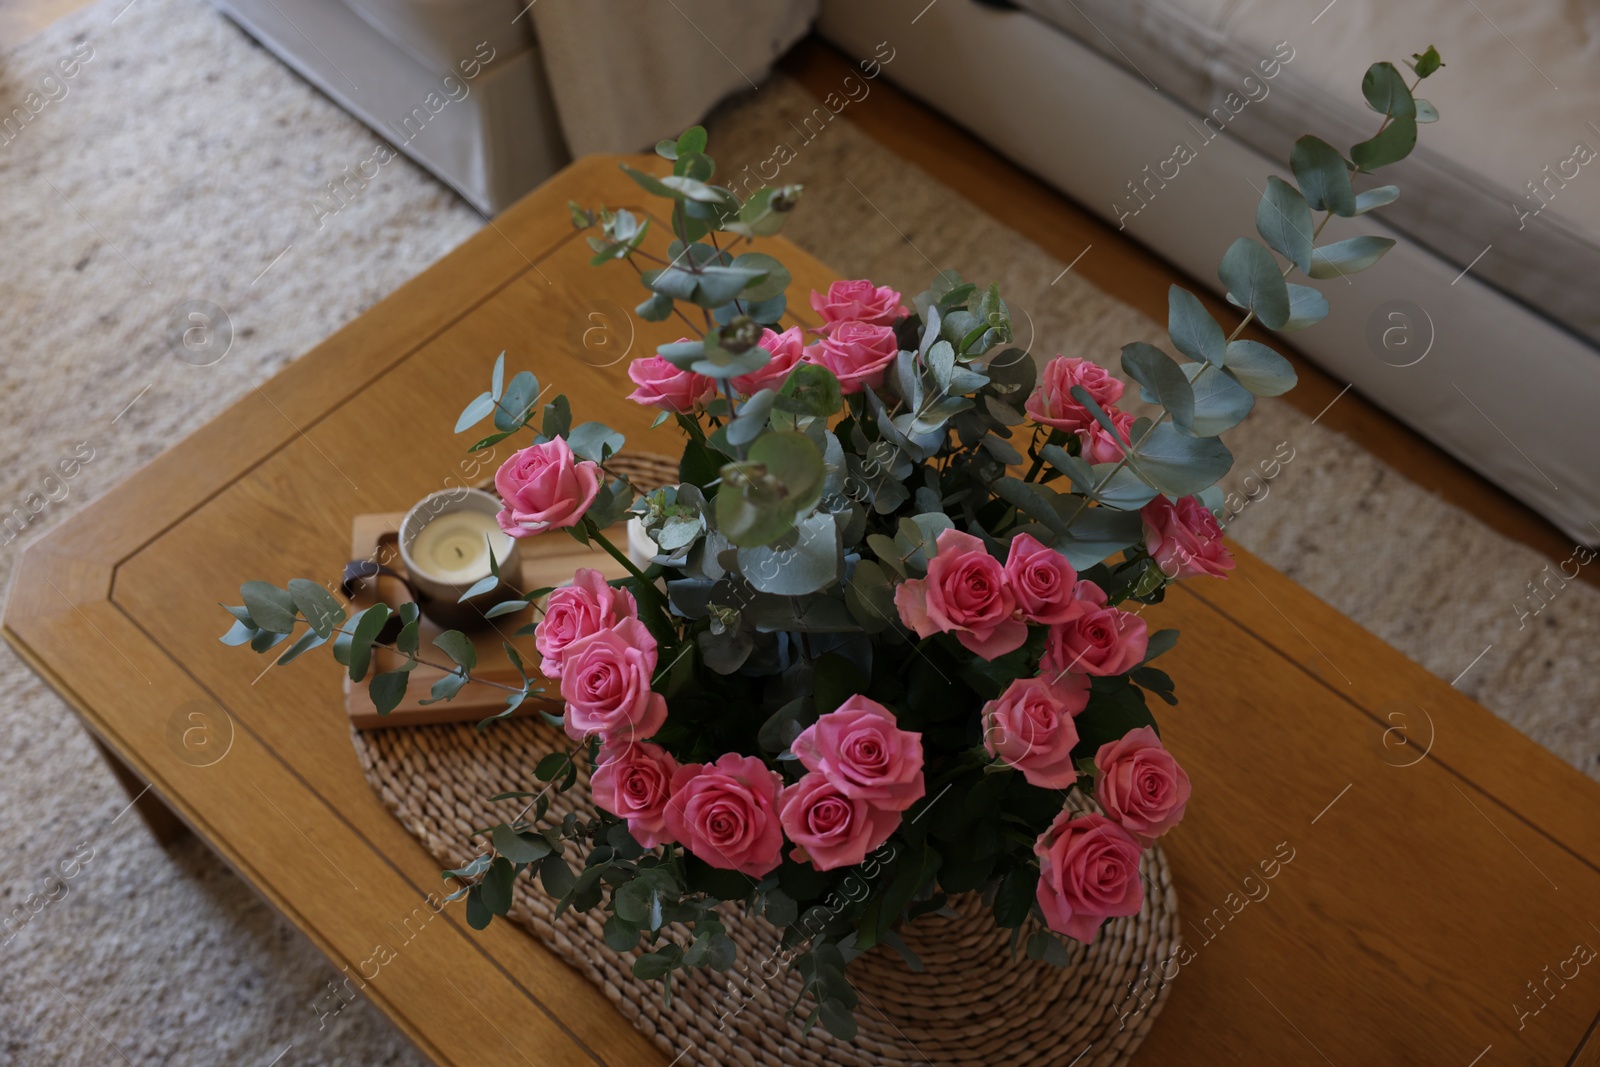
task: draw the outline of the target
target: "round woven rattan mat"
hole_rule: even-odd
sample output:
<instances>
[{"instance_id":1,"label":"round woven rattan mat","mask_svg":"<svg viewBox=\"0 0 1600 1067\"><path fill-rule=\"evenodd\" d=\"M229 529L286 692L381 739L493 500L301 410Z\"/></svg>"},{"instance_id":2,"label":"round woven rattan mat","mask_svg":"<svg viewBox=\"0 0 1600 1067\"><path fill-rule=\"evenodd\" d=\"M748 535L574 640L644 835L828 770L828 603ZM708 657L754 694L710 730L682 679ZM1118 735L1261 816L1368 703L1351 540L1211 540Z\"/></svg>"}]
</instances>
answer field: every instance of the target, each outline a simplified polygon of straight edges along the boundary
<instances>
[{"instance_id":1,"label":"round woven rattan mat","mask_svg":"<svg viewBox=\"0 0 1600 1067\"><path fill-rule=\"evenodd\" d=\"M569 911L553 922L554 900L528 878L518 879L510 916L595 983L631 1023L681 1064L934 1065L1013 1063L1041 1067L1109 1067L1125 1062L1142 1041L1169 992L1161 971L1179 947L1177 904L1165 855L1158 847L1143 854L1146 907L1136 916L1108 921L1090 946L1073 944L1073 963L1067 968L1011 956L1010 931L999 928L975 895L956 899L947 912L924 916L902 929L903 940L925 965L924 973L913 973L896 953L880 948L855 961L847 971L860 996L856 1041L840 1042L820 1027L802 1035L809 1002L787 1015L797 998L800 978L788 970L773 928L730 905L723 921L739 950L737 964L726 974L697 969L675 976L671 1004L664 1003L661 984L633 979L630 966L641 950L618 954L603 943L603 908L585 914ZM363 773L391 811L444 868L461 867L479 852L472 831L505 820L518 809L510 802L491 804L489 796L529 788L539 758L566 747L562 734L535 719L498 722L480 734L469 723L352 732ZM643 490L675 477L675 464L650 457L627 470ZM565 794L550 794L553 817L590 807L586 780Z\"/></svg>"}]
</instances>

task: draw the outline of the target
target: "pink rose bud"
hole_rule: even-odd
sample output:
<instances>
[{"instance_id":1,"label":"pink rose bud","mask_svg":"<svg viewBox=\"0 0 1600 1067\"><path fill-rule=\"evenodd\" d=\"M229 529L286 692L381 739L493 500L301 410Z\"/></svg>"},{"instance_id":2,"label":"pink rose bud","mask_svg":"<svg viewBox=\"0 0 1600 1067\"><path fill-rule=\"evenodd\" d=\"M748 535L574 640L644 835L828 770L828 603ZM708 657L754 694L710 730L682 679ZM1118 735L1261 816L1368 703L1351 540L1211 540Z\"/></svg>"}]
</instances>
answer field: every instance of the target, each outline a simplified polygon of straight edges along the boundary
<instances>
[{"instance_id":1,"label":"pink rose bud","mask_svg":"<svg viewBox=\"0 0 1600 1067\"><path fill-rule=\"evenodd\" d=\"M542 658L541 671L548 678L559 679L563 651L576 640L613 627L623 618L637 618L636 602L630 592L610 586L601 572L591 568L579 568L571 585L557 589L549 594L542 619L535 628L535 644Z\"/></svg>"},{"instance_id":2,"label":"pink rose bud","mask_svg":"<svg viewBox=\"0 0 1600 1067\"><path fill-rule=\"evenodd\" d=\"M1076 586L1078 598L1084 601L1084 611L1069 621L1051 628L1041 663L1041 673L1053 678L1065 671L1101 676L1111 676L1125 673L1142 662L1147 651L1148 637L1146 623L1137 615L1106 606L1106 594L1092 582L1080 581Z\"/></svg>"},{"instance_id":3,"label":"pink rose bud","mask_svg":"<svg viewBox=\"0 0 1600 1067\"><path fill-rule=\"evenodd\" d=\"M988 552L980 538L954 529L945 529L936 537L936 551L925 578L904 581L895 590L895 603L902 621L923 638L939 632L954 632L963 646L988 661L1023 646L1027 638L1027 625L1013 617L1018 604L1001 565Z\"/></svg>"},{"instance_id":4,"label":"pink rose bud","mask_svg":"<svg viewBox=\"0 0 1600 1067\"><path fill-rule=\"evenodd\" d=\"M1106 817L1093 813L1074 816L1070 810L1064 810L1037 840L1034 849L1041 865L1036 897L1049 929L1088 944L1108 917L1135 915L1141 909L1144 897L1139 867L1141 848L1128 832Z\"/></svg>"},{"instance_id":5,"label":"pink rose bud","mask_svg":"<svg viewBox=\"0 0 1600 1067\"><path fill-rule=\"evenodd\" d=\"M805 346L801 328L794 325L780 334L764 328L758 345L771 353L772 358L766 365L748 374L731 378L734 389L745 396L752 396L763 389L779 390L794 367L804 360Z\"/></svg>"},{"instance_id":6,"label":"pink rose bud","mask_svg":"<svg viewBox=\"0 0 1600 1067\"><path fill-rule=\"evenodd\" d=\"M627 398L638 403L658 407L669 412L689 414L713 395L716 387L713 379L678 368L658 354L632 361L628 369L629 376L638 386Z\"/></svg>"},{"instance_id":7,"label":"pink rose bud","mask_svg":"<svg viewBox=\"0 0 1600 1067\"><path fill-rule=\"evenodd\" d=\"M664 814L670 795L671 779L680 766L669 753L652 743L625 741L617 746L607 745L602 748L600 760L591 777L592 799L601 809L626 820L630 834L644 847L651 848L673 840L666 828Z\"/></svg>"},{"instance_id":8,"label":"pink rose bud","mask_svg":"<svg viewBox=\"0 0 1600 1067\"><path fill-rule=\"evenodd\" d=\"M655 733L665 720L667 709L665 699L650 688L657 661L657 643L644 624L635 618L625 618L610 629L598 631L574 641L562 651L560 693L566 704L565 729L576 740L598 733L607 743L634 738L644 739Z\"/></svg>"},{"instance_id":9,"label":"pink rose bud","mask_svg":"<svg viewBox=\"0 0 1600 1067\"><path fill-rule=\"evenodd\" d=\"M893 330L889 327L851 321L835 325L828 336L807 350L807 359L828 368L839 380L843 394L857 394L865 387L876 389L882 386L887 368L894 362L898 353L898 344Z\"/></svg>"},{"instance_id":10,"label":"pink rose bud","mask_svg":"<svg viewBox=\"0 0 1600 1067\"><path fill-rule=\"evenodd\" d=\"M858 693L805 729L790 747L805 768L823 775L845 795L891 811L904 811L924 796L923 759L920 733L899 729L890 709Z\"/></svg>"},{"instance_id":11,"label":"pink rose bud","mask_svg":"<svg viewBox=\"0 0 1600 1067\"><path fill-rule=\"evenodd\" d=\"M1123 441L1131 442L1131 432L1134 421L1133 416L1117 408L1103 405L1104 409L1118 432L1118 437L1113 437L1097 420L1093 420L1089 426L1078 433L1081 444L1080 455L1090 464L1115 463L1121 460L1125 451Z\"/></svg>"},{"instance_id":12,"label":"pink rose bud","mask_svg":"<svg viewBox=\"0 0 1600 1067\"><path fill-rule=\"evenodd\" d=\"M547 442L530 446L511 455L495 474L495 485L504 505L496 517L503 531L513 537L521 538L577 524L598 495L604 474L594 461L578 461L564 438L557 437Z\"/></svg>"},{"instance_id":13,"label":"pink rose bud","mask_svg":"<svg viewBox=\"0 0 1600 1067\"><path fill-rule=\"evenodd\" d=\"M1185 497L1173 502L1162 496L1158 496L1141 509L1146 549L1168 579L1201 575L1223 577L1235 567L1235 561L1222 542L1222 531L1214 515L1194 496Z\"/></svg>"},{"instance_id":14,"label":"pink rose bud","mask_svg":"<svg viewBox=\"0 0 1600 1067\"><path fill-rule=\"evenodd\" d=\"M1078 573L1062 554L1043 544L1030 534L1021 532L1012 539L1004 568L1005 578L1014 596L1022 618L1030 622L1047 625L1062 623L1084 612L1084 604L1073 595Z\"/></svg>"},{"instance_id":15,"label":"pink rose bud","mask_svg":"<svg viewBox=\"0 0 1600 1067\"><path fill-rule=\"evenodd\" d=\"M838 280L831 284L825 296L813 290L810 296L810 304L823 320L822 332L829 333L839 324L852 321L881 326L890 326L910 312L903 306L901 294L889 287L875 287L870 280Z\"/></svg>"},{"instance_id":16,"label":"pink rose bud","mask_svg":"<svg viewBox=\"0 0 1600 1067\"><path fill-rule=\"evenodd\" d=\"M784 830L796 846L790 856L798 862L809 862L820 871L860 864L868 853L882 845L901 821L901 812L875 806L869 802L846 795L836 782L817 772L811 772L783 790L780 801L780 818Z\"/></svg>"},{"instance_id":17,"label":"pink rose bud","mask_svg":"<svg viewBox=\"0 0 1600 1067\"><path fill-rule=\"evenodd\" d=\"M739 871L753 878L763 877L781 864L783 835L778 813L781 778L760 759L728 753L711 764L683 765L672 777L672 794L665 811L666 831L701 860L714 867Z\"/></svg>"},{"instance_id":18,"label":"pink rose bud","mask_svg":"<svg viewBox=\"0 0 1600 1067\"><path fill-rule=\"evenodd\" d=\"M983 706L984 744L988 752L1022 773L1026 782L1044 789L1066 789L1078 778L1071 754L1079 739L1073 718L1087 707L1090 680L1084 675L1066 674L1057 683L1046 677L1014 680L1000 697Z\"/></svg>"},{"instance_id":19,"label":"pink rose bud","mask_svg":"<svg viewBox=\"0 0 1600 1067\"><path fill-rule=\"evenodd\" d=\"M1076 433L1098 424L1087 408L1071 395L1073 385L1082 386L1101 407L1108 410L1123 393L1123 384L1094 362L1078 357L1058 357L1046 364L1038 385L1025 404L1027 414L1038 424Z\"/></svg>"},{"instance_id":20,"label":"pink rose bud","mask_svg":"<svg viewBox=\"0 0 1600 1067\"><path fill-rule=\"evenodd\" d=\"M1192 789L1188 775L1165 748L1153 728L1146 726L1131 731L1119 740L1102 745L1094 757L1099 774L1096 784L1096 797L1107 813L1145 846L1181 821Z\"/></svg>"}]
</instances>

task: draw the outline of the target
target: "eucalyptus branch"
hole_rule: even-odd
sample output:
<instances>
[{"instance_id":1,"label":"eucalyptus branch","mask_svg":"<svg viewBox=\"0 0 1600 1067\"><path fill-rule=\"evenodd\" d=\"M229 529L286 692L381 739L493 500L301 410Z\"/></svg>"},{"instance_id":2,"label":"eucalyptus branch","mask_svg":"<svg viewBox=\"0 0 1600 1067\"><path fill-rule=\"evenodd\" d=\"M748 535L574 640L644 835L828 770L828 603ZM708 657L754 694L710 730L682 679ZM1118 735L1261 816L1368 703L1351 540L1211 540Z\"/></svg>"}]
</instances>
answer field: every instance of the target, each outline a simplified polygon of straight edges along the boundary
<instances>
[{"instance_id":1,"label":"eucalyptus branch","mask_svg":"<svg viewBox=\"0 0 1600 1067\"><path fill-rule=\"evenodd\" d=\"M1170 415L1170 411L1164 407L1137 442L1132 442L1131 437L1120 458L1095 487L1093 493L1098 494L1123 468L1131 465L1132 453L1147 440ZM1255 309L1250 307L1225 342L1234 342L1257 317ZM1326 211L1312 234L1312 244L1336 213L1331 208ZM1069 527L1091 503L1091 496L1086 494L1066 522ZM1190 380L1191 386L1217 365L1207 360ZM1281 276L1286 279L1297 269L1292 260L1282 268ZM1378 130L1379 135L1386 129L1393 116L1386 113ZM1352 171L1352 177L1368 172L1357 164ZM1422 79L1418 77L1408 89L1414 90Z\"/></svg>"},{"instance_id":2,"label":"eucalyptus branch","mask_svg":"<svg viewBox=\"0 0 1600 1067\"><path fill-rule=\"evenodd\" d=\"M675 299L672 303L672 311L692 332L698 328L677 305ZM641 280L644 270L632 260L633 251L623 259L639 273ZM658 262L667 262L656 257L651 256Z\"/></svg>"},{"instance_id":3,"label":"eucalyptus branch","mask_svg":"<svg viewBox=\"0 0 1600 1067\"><path fill-rule=\"evenodd\" d=\"M513 693L523 693L527 691L522 687L513 686L476 676L459 665L445 665L423 658L414 652L401 651L395 644L373 641L371 647L386 650L407 658L408 662L443 671L449 674L458 674L463 676L467 681L504 690ZM354 631L340 627L335 629L333 633L354 637Z\"/></svg>"},{"instance_id":4,"label":"eucalyptus branch","mask_svg":"<svg viewBox=\"0 0 1600 1067\"><path fill-rule=\"evenodd\" d=\"M555 784L557 778L553 777L540 792L530 799L512 820L513 823L522 820L530 808L534 806L540 798L546 795ZM575 754L578 750L580 743L574 742L569 745L565 754L569 765L576 765Z\"/></svg>"}]
</instances>

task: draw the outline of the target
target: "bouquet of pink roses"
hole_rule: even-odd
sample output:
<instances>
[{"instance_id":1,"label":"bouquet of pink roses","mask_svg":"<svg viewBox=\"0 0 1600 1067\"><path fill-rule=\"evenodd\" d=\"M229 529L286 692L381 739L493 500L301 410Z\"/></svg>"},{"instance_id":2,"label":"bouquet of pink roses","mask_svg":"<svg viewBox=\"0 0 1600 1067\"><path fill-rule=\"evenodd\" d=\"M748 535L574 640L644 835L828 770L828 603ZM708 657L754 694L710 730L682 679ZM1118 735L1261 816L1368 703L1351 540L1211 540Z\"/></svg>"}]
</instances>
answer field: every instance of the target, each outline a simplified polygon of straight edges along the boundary
<instances>
[{"instance_id":1,"label":"bouquet of pink roses","mask_svg":"<svg viewBox=\"0 0 1600 1067\"><path fill-rule=\"evenodd\" d=\"M609 468L624 439L601 423L574 424L566 396L533 410L539 384L528 370L505 382L502 361L456 430L493 416L496 430L473 447L533 434L496 474L502 530L519 539L564 532L609 552L629 573L618 581L582 568L567 587L513 594L488 615L541 607L531 631L570 743L530 770L561 791L589 767L593 814L550 821L545 792L488 834L484 855L456 872L474 926L508 910L515 878L536 873L564 908L606 910L605 940L618 951L638 950L634 974L663 980L685 967L729 968L735 954L718 906L742 901L777 928L829 1030L853 1034L848 961L880 944L910 957L896 926L942 907L952 894L979 893L1030 958L1069 962L1061 937L1088 942L1107 920L1141 910L1140 853L1183 819L1191 781L1162 742L1148 698L1176 704L1172 679L1153 663L1178 635L1149 629L1140 613L1179 578L1225 575L1233 565L1212 510L1232 457L1218 436L1296 380L1286 359L1240 333L1252 320L1274 331L1305 328L1327 314L1327 300L1289 275L1330 278L1370 266L1392 242L1364 235L1317 246L1323 225L1393 201L1394 186L1356 191L1353 180L1408 153L1427 108L1390 63L1369 69L1363 88L1384 123L1346 156L1313 136L1294 145L1296 186L1271 177L1257 219L1261 240L1239 239L1218 271L1241 315L1228 334L1189 291L1171 288L1169 334L1178 358L1146 343L1125 345L1120 364L1148 406L1143 416L1123 410L1124 383L1087 358L1057 357L1042 367L1011 343L1010 314L999 293L946 272L914 298L861 279L809 294L820 328L783 327L789 274L774 257L739 245L777 232L802 190L765 189L746 201L717 184L701 128L658 146L672 174L628 173L670 204L671 241L660 256L644 248L651 221L627 211L572 211L600 263L634 263L649 294L637 313L653 322L679 315L692 334L631 365L632 397L684 431L679 483L642 494ZM352 618L314 582L248 583L227 640L268 650L306 621L293 654L326 641L358 681L378 643L408 660L368 681L379 709L395 707L417 658L416 613L375 608ZM473 677L471 644L448 632L435 643L457 664L431 694L447 700ZM627 517L649 541L648 560L634 561L604 533ZM1411 64L1418 81L1440 65L1432 48ZM540 690L527 673L504 714ZM466 596L501 587L496 573Z\"/></svg>"}]
</instances>

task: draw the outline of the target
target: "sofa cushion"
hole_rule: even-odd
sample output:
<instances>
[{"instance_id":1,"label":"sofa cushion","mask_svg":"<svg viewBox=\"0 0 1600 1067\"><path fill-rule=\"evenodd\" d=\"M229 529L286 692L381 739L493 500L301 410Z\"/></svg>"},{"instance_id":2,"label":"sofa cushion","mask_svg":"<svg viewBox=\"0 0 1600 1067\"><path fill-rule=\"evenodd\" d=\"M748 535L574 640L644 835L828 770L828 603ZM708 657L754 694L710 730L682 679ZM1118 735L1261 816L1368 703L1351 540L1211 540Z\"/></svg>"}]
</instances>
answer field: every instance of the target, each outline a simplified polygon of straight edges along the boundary
<instances>
[{"instance_id":1,"label":"sofa cushion","mask_svg":"<svg viewBox=\"0 0 1600 1067\"><path fill-rule=\"evenodd\" d=\"M376 30L417 60L423 67L439 74L460 73L462 62L486 62L489 55L502 60L522 52L533 44L532 22L523 9L531 6L524 0L342 0L345 4Z\"/></svg>"},{"instance_id":2,"label":"sofa cushion","mask_svg":"<svg viewBox=\"0 0 1600 1067\"><path fill-rule=\"evenodd\" d=\"M1406 192L1385 214L1387 224L1595 343L1600 343L1600 303L1592 295L1600 263L1600 13L1586 14L1583 0L1338 0L1291 4L1268 0L1019 0L1018 6L1073 35L1210 120L1197 126L1196 148L1220 129L1275 159L1284 159L1294 138L1311 130L1342 148L1373 135L1378 121L1360 95L1361 74L1374 59L1401 61L1432 43L1447 63L1417 91L1437 105L1443 119L1423 128L1418 149L1407 161L1364 181L1374 185L1396 181ZM1173 146L1151 144L1151 162L1171 157Z\"/></svg>"}]
</instances>

